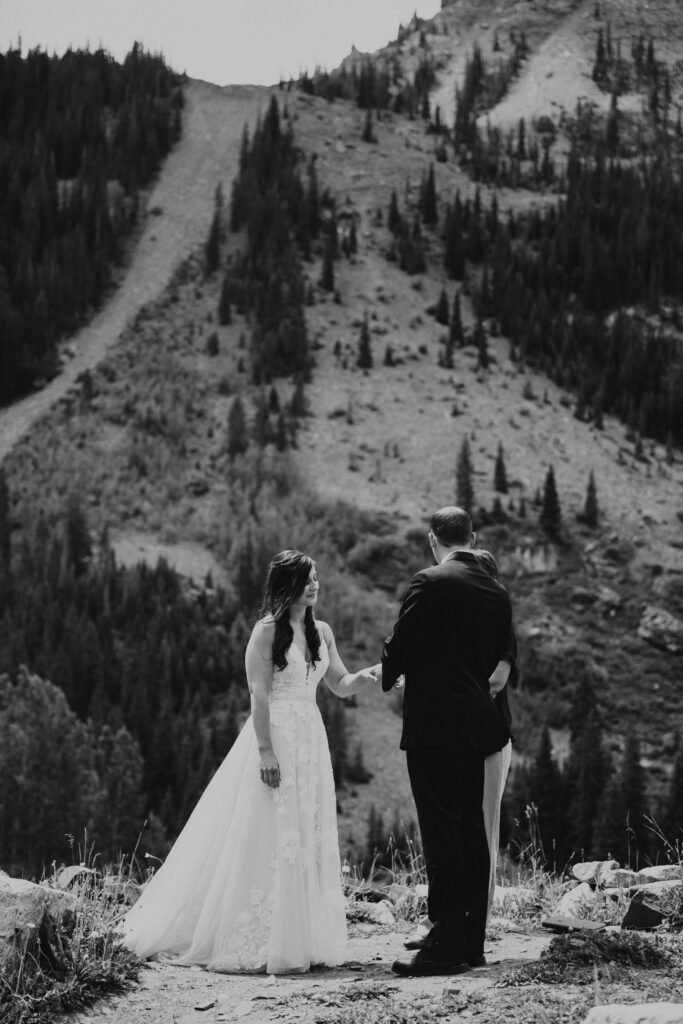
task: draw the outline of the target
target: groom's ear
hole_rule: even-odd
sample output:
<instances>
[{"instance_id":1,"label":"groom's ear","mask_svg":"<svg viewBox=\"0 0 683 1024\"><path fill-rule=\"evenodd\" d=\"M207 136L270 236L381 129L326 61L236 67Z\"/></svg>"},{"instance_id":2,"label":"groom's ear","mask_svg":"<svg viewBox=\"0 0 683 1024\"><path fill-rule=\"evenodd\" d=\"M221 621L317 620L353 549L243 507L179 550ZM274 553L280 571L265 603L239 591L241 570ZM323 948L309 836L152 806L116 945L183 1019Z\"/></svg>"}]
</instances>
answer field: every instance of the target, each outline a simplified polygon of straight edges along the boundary
<instances>
[{"instance_id":1,"label":"groom's ear","mask_svg":"<svg viewBox=\"0 0 683 1024\"><path fill-rule=\"evenodd\" d=\"M475 531L473 531L471 535L470 542L470 548L473 549L476 547L476 541L477 535Z\"/></svg>"}]
</instances>

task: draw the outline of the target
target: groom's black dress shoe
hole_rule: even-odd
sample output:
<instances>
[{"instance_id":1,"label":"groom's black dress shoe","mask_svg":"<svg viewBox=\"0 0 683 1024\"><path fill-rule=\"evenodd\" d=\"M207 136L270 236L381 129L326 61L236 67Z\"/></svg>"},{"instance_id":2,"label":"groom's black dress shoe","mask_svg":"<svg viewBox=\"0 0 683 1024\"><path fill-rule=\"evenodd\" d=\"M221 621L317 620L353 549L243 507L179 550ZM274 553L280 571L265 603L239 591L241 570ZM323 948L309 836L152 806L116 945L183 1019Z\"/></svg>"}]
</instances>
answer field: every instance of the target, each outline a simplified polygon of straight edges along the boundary
<instances>
[{"instance_id":1,"label":"groom's black dress shoe","mask_svg":"<svg viewBox=\"0 0 683 1024\"><path fill-rule=\"evenodd\" d=\"M392 966L392 971L400 976L409 977L421 977L443 975L451 975L465 973L470 970L470 965L466 962L458 962L435 956L433 949L426 949L422 948L413 957L396 960Z\"/></svg>"}]
</instances>

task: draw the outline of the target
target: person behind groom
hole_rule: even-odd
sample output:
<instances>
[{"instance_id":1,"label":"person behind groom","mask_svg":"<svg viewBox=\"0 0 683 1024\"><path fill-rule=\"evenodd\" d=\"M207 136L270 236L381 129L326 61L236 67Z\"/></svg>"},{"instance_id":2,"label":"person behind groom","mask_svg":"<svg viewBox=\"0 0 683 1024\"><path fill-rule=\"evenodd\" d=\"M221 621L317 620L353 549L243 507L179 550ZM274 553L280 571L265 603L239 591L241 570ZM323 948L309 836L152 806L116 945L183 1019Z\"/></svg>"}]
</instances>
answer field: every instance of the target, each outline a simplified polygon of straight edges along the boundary
<instances>
[{"instance_id":1,"label":"person behind groom","mask_svg":"<svg viewBox=\"0 0 683 1024\"><path fill-rule=\"evenodd\" d=\"M382 657L382 689L389 692L401 675L405 676L401 746L406 752L408 772L418 818L428 878L428 916L434 924L421 949L411 958L395 960L392 969L396 974L419 976L457 974L485 964L484 947L487 912L490 861L482 808L485 757L505 746L510 734L496 710L488 682L507 646L511 623L511 606L506 590L483 569L473 551L476 539L468 512L453 506L435 511L430 523L429 542L436 565L416 574L408 587L392 634L385 642Z\"/></svg>"}]
</instances>

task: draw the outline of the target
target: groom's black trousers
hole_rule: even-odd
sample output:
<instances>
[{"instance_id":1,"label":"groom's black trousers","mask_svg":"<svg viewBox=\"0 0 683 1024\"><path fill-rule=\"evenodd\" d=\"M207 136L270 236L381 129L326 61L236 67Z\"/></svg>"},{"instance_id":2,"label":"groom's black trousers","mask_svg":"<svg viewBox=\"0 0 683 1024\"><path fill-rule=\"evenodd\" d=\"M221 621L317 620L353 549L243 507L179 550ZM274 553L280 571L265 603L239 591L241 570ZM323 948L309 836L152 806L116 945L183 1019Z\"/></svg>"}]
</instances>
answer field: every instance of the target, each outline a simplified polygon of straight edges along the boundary
<instances>
[{"instance_id":1,"label":"groom's black trousers","mask_svg":"<svg viewBox=\"0 0 683 1024\"><path fill-rule=\"evenodd\" d=\"M433 933L434 955L459 963L483 954L487 911L490 859L483 817L484 756L464 756L446 748L408 747L407 766L421 834L429 885L428 910L430 920L438 926Z\"/></svg>"}]
</instances>

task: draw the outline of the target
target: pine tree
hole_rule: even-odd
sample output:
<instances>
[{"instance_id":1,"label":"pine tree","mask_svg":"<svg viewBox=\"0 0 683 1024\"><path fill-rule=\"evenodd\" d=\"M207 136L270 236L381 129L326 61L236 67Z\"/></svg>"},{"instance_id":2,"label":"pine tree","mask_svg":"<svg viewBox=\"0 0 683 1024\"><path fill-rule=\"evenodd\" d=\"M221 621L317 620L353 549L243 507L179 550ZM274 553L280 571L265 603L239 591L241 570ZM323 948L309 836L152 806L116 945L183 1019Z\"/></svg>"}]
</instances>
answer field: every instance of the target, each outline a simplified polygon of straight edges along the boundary
<instances>
[{"instance_id":1,"label":"pine tree","mask_svg":"<svg viewBox=\"0 0 683 1024\"><path fill-rule=\"evenodd\" d=\"M80 576L88 569L92 556L92 542L86 517L79 496L76 492L72 492L67 502L65 522L65 537L64 552L66 563L76 576Z\"/></svg>"},{"instance_id":2,"label":"pine tree","mask_svg":"<svg viewBox=\"0 0 683 1024\"><path fill-rule=\"evenodd\" d=\"M218 314L219 324L223 326L229 325L231 321L230 289L228 275L226 274L223 279L219 301Z\"/></svg>"},{"instance_id":3,"label":"pine tree","mask_svg":"<svg viewBox=\"0 0 683 1024\"><path fill-rule=\"evenodd\" d=\"M396 191L392 190L389 208L388 219L388 224L389 230L394 234L401 222L401 218L398 207L398 203Z\"/></svg>"},{"instance_id":4,"label":"pine tree","mask_svg":"<svg viewBox=\"0 0 683 1024\"><path fill-rule=\"evenodd\" d=\"M367 313L365 313L360 333L357 360L356 365L362 369L369 369L373 366L373 361L370 340L370 334Z\"/></svg>"},{"instance_id":5,"label":"pine tree","mask_svg":"<svg viewBox=\"0 0 683 1024\"><path fill-rule=\"evenodd\" d=\"M497 492L505 494L508 493L508 484L502 443L499 443L495 464L494 473L494 487Z\"/></svg>"},{"instance_id":6,"label":"pine tree","mask_svg":"<svg viewBox=\"0 0 683 1024\"><path fill-rule=\"evenodd\" d=\"M282 452L286 450L288 446L288 432L286 418L283 410L280 408L277 419L275 438L276 449L280 452Z\"/></svg>"},{"instance_id":7,"label":"pine tree","mask_svg":"<svg viewBox=\"0 0 683 1024\"><path fill-rule=\"evenodd\" d=\"M461 317L460 292L456 292L453 301L451 316L449 327L449 337L452 343L458 345L462 345L464 341L464 334Z\"/></svg>"},{"instance_id":8,"label":"pine tree","mask_svg":"<svg viewBox=\"0 0 683 1024\"><path fill-rule=\"evenodd\" d=\"M248 434L245 410L241 399L238 394L234 399L231 406L228 418L228 427L227 450L229 458L232 459L246 451L248 446Z\"/></svg>"},{"instance_id":9,"label":"pine tree","mask_svg":"<svg viewBox=\"0 0 683 1024\"><path fill-rule=\"evenodd\" d=\"M585 501L581 517L581 521L590 527L594 527L598 525L599 512L594 474L592 469L589 474Z\"/></svg>"},{"instance_id":10,"label":"pine tree","mask_svg":"<svg viewBox=\"0 0 683 1024\"><path fill-rule=\"evenodd\" d=\"M646 805L644 772L640 763L639 742L631 729L626 736L621 765L618 772L606 790L597 818L594 846L601 851L601 856L611 855L622 863L635 868L646 854L649 846L649 838L645 823Z\"/></svg>"},{"instance_id":11,"label":"pine tree","mask_svg":"<svg viewBox=\"0 0 683 1024\"><path fill-rule=\"evenodd\" d=\"M593 856L600 857L603 853L596 845L594 834L600 804L607 787L611 773L610 759L604 748L603 734L596 712L592 711L578 723L570 739L570 748L565 771L567 783L568 825L567 838L568 846L563 852L567 858L572 852L579 858L586 859ZM579 716L580 698L572 705L573 715Z\"/></svg>"},{"instance_id":12,"label":"pine tree","mask_svg":"<svg viewBox=\"0 0 683 1024\"><path fill-rule=\"evenodd\" d=\"M434 165L430 164L429 170L427 176L422 182L420 198L420 206L423 222L427 225L432 226L436 224L438 219L437 208L437 202L434 171Z\"/></svg>"},{"instance_id":13,"label":"pine tree","mask_svg":"<svg viewBox=\"0 0 683 1024\"><path fill-rule=\"evenodd\" d=\"M546 533L553 538L558 538L561 525L561 513L555 480L554 470L552 464L548 469L545 480L542 504L539 522Z\"/></svg>"},{"instance_id":14,"label":"pine tree","mask_svg":"<svg viewBox=\"0 0 683 1024\"><path fill-rule=\"evenodd\" d=\"M448 301L445 290L442 288L438 301L436 305L434 314L436 322L444 326L448 326L449 322L449 310Z\"/></svg>"},{"instance_id":15,"label":"pine tree","mask_svg":"<svg viewBox=\"0 0 683 1024\"><path fill-rule=\"evenodd\" d=\"M325 242L322 271L320 285L329 292L333 292L335 285L333 246L328 237Z\"/></svg>"},{"instance_id":16,"label":"pine tree","mask_svg":"<svg viewBox=\"0 0 683 1024\"><path fill-rule=\"evenodd\" d=\"M385 830L383 816L377 811L376 806L372 804L368 813L366 847L365 857L367 862L368 869L375 859L383 855L386 843L385 836Z\"/></svg>"},{"instance_id":17,"label":"pine tree","mask_svg":"<svg viewBox=\"0 0 683 1024\"><path fill-rule=\"evenodd\" d=\"M218 209L216 209L213 216L209 233L205 248L205 272L208 277L218 269L220 258L220 215Z\"/></svg>"},{"instance_id":18,"label":"pine tree","mask_svg":"<svg viewBox=\"0 0 683 1024\"><path fill-rule=\"evenodd\" d=\"M552 755L552 747L549 729L545 726L542 732L538 751L528 778L528 785L532 800L537 809L542 849L546 864L550 865L553 869L557 866L555 862L558 846L563 840L566 827L564 815L565 802L562 775Z\"/></svg>"},{"instance_id":19,"label":"pine tree","mask_svg":"<svg viewBox=\"0 0 683 1024\"><path fill-rule=\"evenodd\" d=\"M473 341L477 349L478 357L477 367L485 370L489 368L490 360L487 343L487 335L480 318L475 327Z\"/></svg>"},{"instance_id":20,"label":"pine tree","mask_svg":"<svg viewBox=\"0 0 683 1024\"><path fill-rule=\"evenodd\" d=\"M376 143L377 139L373 131L372 117L370 109L368 109L366 115L362 136L363 141L367 143Z\"/></svg>"},{"instance_id":21,"label":"pine tree","mask_svg":"<svg viewBox=\"0 0 683 1024\"><path fill-rule=\"evenodd\" d=\"M468 438L464 436L459 452L456 465L456 504L472 515L474 503L473 469Z\"/></svg>"},{"instance_id":22,"label":"pine tree","mask_svg":"<svg viewBox=\"0 0 683 1024\"><path fill-rule=\"evenodd\" d=\"M679 747L674 761L673 768L668 790L661 813L661 828L668 841L673 844L683 842L683 744L679 742Z\"/></svg>"},{"instance_id":23,"label":"pine tree","mask_svg":"<svg viewBox=\"0 0 683 1024\"><path fill-rule=\"evenodd\" d=\"M255 443L260 447L264 447L273 441L273 432L271 426L267 399L264 391L262 389L255 400L255 410L252 423L252 432Z\"/></svg>"},{"instance_id":24,"label":"pine tree","mask_svg":"<svg viewBox=\"0 0 683 1024\"><path fill-rule=\"evenodd\" d=\"M295 420L302 418L307 415L307 403L305 395L304 383L303 378L299 375L296 379L294 389L290 400L289 409L290 416Z\"/></svg>"},{"instance_id":25,"label":"pine tree","mask_svg":"<svg viewBox=\"0 0 683 1024\"><path fill-rule=\"evenodd\" d=\"M613 92L611 100L610 109L607 119L606 128L606 144L608 149L611 154L616 154L619 138L619 116L616 92Z\"/></svg>"}]
</instances>

